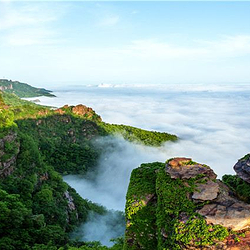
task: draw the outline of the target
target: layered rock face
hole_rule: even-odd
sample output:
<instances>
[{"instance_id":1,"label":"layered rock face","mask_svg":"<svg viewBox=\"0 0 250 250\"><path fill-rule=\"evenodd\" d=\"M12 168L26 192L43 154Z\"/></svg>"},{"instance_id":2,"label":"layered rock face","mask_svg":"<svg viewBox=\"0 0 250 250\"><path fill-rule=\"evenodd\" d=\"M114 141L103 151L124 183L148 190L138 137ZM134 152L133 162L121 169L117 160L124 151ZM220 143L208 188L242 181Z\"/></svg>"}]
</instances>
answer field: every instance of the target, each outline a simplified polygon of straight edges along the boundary
<instances>
[{"instance_id":1,"label":"layered rock face","mask_svg":"<svg viewBox=\"0 0 250 250\"><path fill-rule=\"evenodd\" d=\"M5 177L9 175L14 171L14 167L16 162L17 154L18 154L20 145L17 139L17 134L14 132L11 131L1 138L0 139L0 178L3 177Z\"/></svg>"},{"instance_id":2,"label":"layered rock face","mask_svg":"<svg viewBox=\"0 0 250 250\"><path fill-rule=\"evenodd\" d=\"M211 168L206 165L194 162L189 158L175 158L170 160L166 164L160 163L144 164L132 172L127 195L126 212L127 225L125 237L125 249L167 249L171 250L184 249L250 249L250 234L248 230L250 226L250 205L238 199L232 191L221 181L216 179L216 175Z\"/></svg>"},{"instance_id":3,"label":"layered rock face","mask_svg":"<svg viewBox=\"0 0 250 250\"><path fill-rule=\"evenodd\" d=\"M60 115L66 114L70 112L73 114L83 117L87 118L88 119L92 119L97 121L101 121L101 117L95 113L95 111L91 108L81 104L74 106L65 105L61 108L55 110L55 113L62 114Z\"/></svg>"}]
</instances>

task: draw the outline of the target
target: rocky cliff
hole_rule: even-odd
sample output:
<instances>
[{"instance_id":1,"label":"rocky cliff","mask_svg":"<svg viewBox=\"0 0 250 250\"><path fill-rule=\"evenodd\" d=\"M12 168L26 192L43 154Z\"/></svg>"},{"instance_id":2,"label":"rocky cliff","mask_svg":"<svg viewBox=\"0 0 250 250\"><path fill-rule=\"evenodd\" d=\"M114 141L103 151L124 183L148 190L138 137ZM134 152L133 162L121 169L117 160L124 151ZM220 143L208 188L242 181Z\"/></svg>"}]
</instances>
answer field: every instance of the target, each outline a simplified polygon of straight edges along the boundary
<instances>
[{"instance_id":1,"label":"rocky cliff","mask_svg":"<svg viewBox=\"0 0 250 250\"><path fill-rule=\"evenodd\" d=\"M143 164L132 172L126 199L126 220L127 224L126 228L124 249L157 249L161 250L194 249L250 249L250 234L249 230L250 222L250 205L242 200L235 190L216 178L217 177L213 170L207 165L194 162L189 158L176 158L168 160L166 163L159 163ZM236 179L241 178L243 170L245 178L242 182L250 188L250 184L244 182L249 165L249 158L246 157L238 162L235 167L237 173L242 173L238 176L230 177Z\"/></svg>"},{"instance_id":2,"label":"rocky cliff","mask_svg":"<svg viewBox=\"0 0 250 250\"><path fill-rule=\"evenodd\" d=\"M10 130L9 132L5 134L1 139L0 137L0 178L5 177L11 174L14 170L14 169L16 162L17 155L19 152L20 145L18 140L16 132Z\"/></svg>"}]
</instances>

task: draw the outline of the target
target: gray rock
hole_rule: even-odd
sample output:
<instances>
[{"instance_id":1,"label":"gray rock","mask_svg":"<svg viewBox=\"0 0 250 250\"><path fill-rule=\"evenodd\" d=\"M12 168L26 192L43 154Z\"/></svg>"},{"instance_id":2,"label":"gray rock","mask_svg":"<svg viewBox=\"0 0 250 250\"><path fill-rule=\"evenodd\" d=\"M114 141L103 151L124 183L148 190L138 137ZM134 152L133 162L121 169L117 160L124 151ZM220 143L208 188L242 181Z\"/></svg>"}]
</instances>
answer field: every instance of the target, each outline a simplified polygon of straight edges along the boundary
<instances>
[{"instance_id":1,"label":"gray rock","mask_svg":"<svg viewBox=\"0 0 250 250\"><path fill-rule=\"evenodd\" d=\"M211 168L206 165L197 163L198 164L194 164L190 165L189 163L191 160L191 158L175 158L173 159L167 163L166 168L166 172L174 179L180 178L181 179L188 179L193 178L201 174L205 176L209 179L216 179L217 176Z\"/></svg>"},{"instance_id":2,"label":"gray rock","mask_svg":"<svg viewBox=\"0 0 250 250\"><path fill-rule=\"evenodd\" d=\"M203 183L198 184L196 190L198 190L194 192L192 196L192 199L204 201L210 201L216 199L218 195L219 189L219 184L216 182L209 180L206 183L202 184Z\"/></svg>"},{"instance_id":3,"label":"gray rock","mask_svg":"<svg viewBox=\"0 0 250 250\"><path fill-rule=\"evenodd\" d=\"M213 223L211 224L216 224L221 225L227 228L237 231L246 229L250 227L250 205L245 203L230 195L230 191L222 182L218 181L219 193L216 199L209 204L204 205L201 209L197 211L200 215L204 216L208 224Z\"/></svg>"},{"instance_id":4,"label":"gray rock","mask_svg":"<svg viewBox=\"0 0 250 250\"><path fill-rule=\"evenodd\" d=\"M247 155L241 159L235 164L234 169L237 175L238 176L245 181L249 183L250 183L250 154Z\"/></svg>"}]
</instances>

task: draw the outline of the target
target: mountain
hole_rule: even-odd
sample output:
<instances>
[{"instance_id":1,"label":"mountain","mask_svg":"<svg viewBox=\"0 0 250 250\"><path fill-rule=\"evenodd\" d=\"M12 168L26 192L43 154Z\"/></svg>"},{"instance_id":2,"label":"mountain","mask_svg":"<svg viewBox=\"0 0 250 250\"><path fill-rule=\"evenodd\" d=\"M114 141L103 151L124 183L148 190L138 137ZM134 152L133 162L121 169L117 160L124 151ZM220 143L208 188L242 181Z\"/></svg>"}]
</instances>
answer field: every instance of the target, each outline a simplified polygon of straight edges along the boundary
<instances>
[{"instance_id":1,"label":"mountain","mask_svg":"<svg viewBox=\"0 0 250 250\"><path fill-rule=\"evenodd\" d=\"M4 91L0 91L0 249L7 250L78 250L135 250L144 249L148 250L157 249L161 250L198 249L229 249L233 250L249 249L250 233L249 229L250 223L250 153L239 160L234 167L237 175L226 175L220 180L216 179L216 175L209 166L195 162L189 158L176 158L170 159L164 163L159 162L143 164L132 171L126 198L126 207L125 211L126 225L125 238L117 238L113 247L102 246L97 242L73 241L70 237L73 230L82 223L87 222L88 215L92 213L103 215L116 213L81 197L62 178L62 174L78 174L84 178L87 173L97 174L96 166L103 149L92 142L98 138L106 136L121 136L125 139L136 143L157 147L168 141L177 141L178 137L170 134L144 130L125 125L110 124L103 122L100 116L91 108L81 104L74 106L66 105L57 109L53 109L20 99L16 94L8 93L8 88L14 88L9 85L5 85ZM119 214L118 220L109 223L124 226L124 215Z\"/></svg>"},{"instance_id":2,"label":"mountain","mask_svg":"<svg viewBox=\"0 0 250 250\"><path fill-rule=\"evenodd\" d=\"M0 91L0 215L0 249L6 250L13 249L23 250L30 249L34 250L79 249L122 249L123 241L119 238L113 247L108 248L97 243L75 242L70 239L70 233L81 223L86 222L89 212L103 215L112 212L79 196L76 191L63 181L62 174L79 174L83 176L90 171L95 174L97 162L102 152L102 148L98 147L92 142L97 138L103 136L122 136L126 139L134 142L154 146L158 146L167 141L176 141L178 136L152 131L148 131L128 126L104 123L99 115L93 109L83 105L71 106L66 105L58 109L53 109L20 99L16 94L8 93L7 85L4 91ZM124 220L121 215L119 223L123 226ZM14 85L8 87L13 91Z\"/></svg>"},{"instance_id":3,"label":"mountain","mask_svg":"<svg viewBox=\"0 0 250 250\"><path fill-rule=\"evenodd\" d=\"M249 170L250 158L249 154L238 161L234 168L237 174L236 176L226 175L223 177L223 181L216 179L216 175L210 167L204 164L197 163L188 158L176 158L170 159L165 163L155 163L143 164L138 168L132 171L131 177L126 199L126 229L124 250L141 249L157 249L161 250L166 249L172 250L187 249L218 249L245 250L250 249L249 241L250 237L250 233L249 229L250 223L250 172Z\"/></svg>"},{"instance_id":4,"label":"mountain","mask_svg":"<svg viewBox=\"0 0 250 250\"><path fill-rule=\"evenodd\" d=\"M22 83L18 81L13 81L5 79L0 79L0 90L8 93L12 93L16 95L21 98L24 98L42 96L54 97L56 96L51 93L52 92L43 88L36 88L29 85L25 83Z\"/></svg>"}]
</instances>

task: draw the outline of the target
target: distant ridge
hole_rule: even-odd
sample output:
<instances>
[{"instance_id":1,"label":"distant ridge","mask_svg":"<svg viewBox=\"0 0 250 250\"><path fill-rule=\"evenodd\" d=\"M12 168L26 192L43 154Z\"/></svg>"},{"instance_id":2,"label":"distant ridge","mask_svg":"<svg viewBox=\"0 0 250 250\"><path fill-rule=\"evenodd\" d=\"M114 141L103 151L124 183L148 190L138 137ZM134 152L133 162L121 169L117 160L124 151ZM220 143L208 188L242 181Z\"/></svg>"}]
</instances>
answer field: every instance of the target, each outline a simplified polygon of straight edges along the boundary
<instances>
[{"instance_id":1,"label":"distant ridge","mask_svg":"<svg viewBox=\"0 0 250 250\"><path fill-rule=\"evenodd\" d=\"M55 97L55 95L51 94L52 91L44 89L45 88L36 88L29 85L25 83L22 83L18 81L14 81L5 79L0 79L0 90L8 93L12 93L16 95L21 98L25 98L41 96Z\"/></svg>"}]
</instances>

